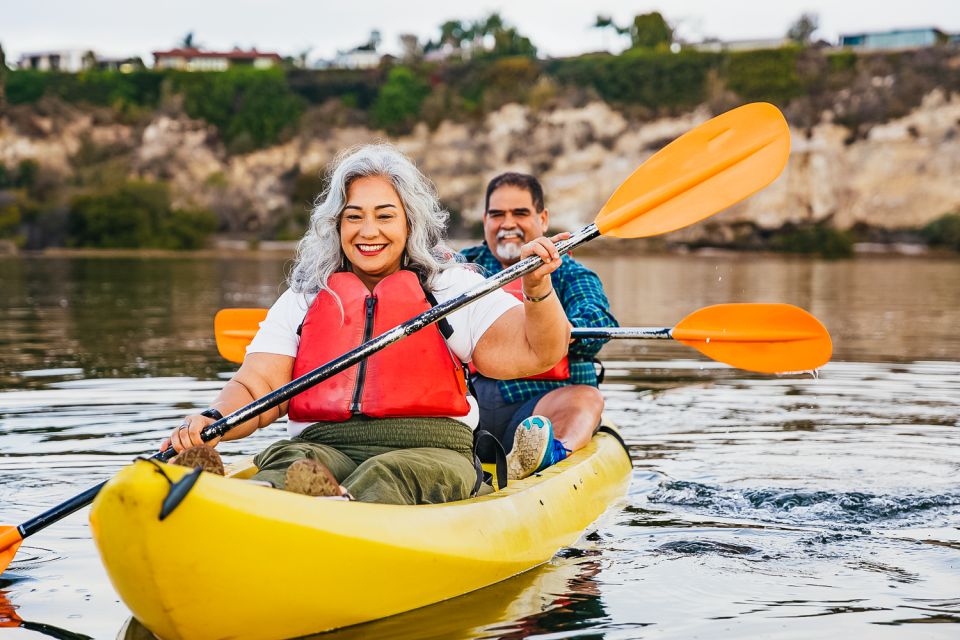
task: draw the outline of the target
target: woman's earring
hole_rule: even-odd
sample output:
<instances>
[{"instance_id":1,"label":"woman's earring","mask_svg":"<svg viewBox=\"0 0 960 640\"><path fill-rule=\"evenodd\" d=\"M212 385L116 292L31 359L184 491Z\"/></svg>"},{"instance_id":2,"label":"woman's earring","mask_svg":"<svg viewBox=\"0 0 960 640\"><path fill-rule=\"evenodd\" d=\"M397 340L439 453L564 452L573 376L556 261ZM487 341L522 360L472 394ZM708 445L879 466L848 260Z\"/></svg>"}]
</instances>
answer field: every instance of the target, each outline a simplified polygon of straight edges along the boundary
<instances>
[{"instance_id":1,"label":"woman's earring","mask_svg":"<svg viewBox=\"0 0 960 640\"><path fill-rule=\"evenodd\" d=\"M341 261L341 271L349 271L349 264L347 258L345 254L342 254Z\"/></svg>"},{"instance_id":2,"label":"woman's earring","mask_svg":"<svg viewBox=\"0 0 960 640\"><path fill-rule=\"evenodd\" d=\"M405 250L402 256L402 267L405 268L409 265L409 257Z\"/></svg>"}]
</instances>

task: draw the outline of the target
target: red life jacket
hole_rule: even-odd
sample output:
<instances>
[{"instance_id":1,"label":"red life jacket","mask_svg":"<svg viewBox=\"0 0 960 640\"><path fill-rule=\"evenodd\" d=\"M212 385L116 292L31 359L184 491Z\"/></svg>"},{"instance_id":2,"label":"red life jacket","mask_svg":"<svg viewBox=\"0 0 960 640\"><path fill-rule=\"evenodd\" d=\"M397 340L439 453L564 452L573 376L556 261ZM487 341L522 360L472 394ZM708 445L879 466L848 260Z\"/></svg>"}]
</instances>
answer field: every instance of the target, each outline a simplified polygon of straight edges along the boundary
<instances>
[{"instance_id":1,"label":"red life jacket","mask_svg":"<svg viewBox=\"0 0 960 640\"><path fill-rule=\"evenodd\" d=\"M437 325L433 324L375 353L359 363L293 397L289 404L289 418L299 422L340 422L358 414L373 417L442 417L467 415L470 408L466 398L466 384L461 364L451 353ZM369 340L431 308L416 274L407 270L401 270L379 281L371 294L357 276L347 271L330 275L328 286L339 296L343 309L343 317L335 299L326 290L319 293L308 311L301 327L301 336L293 371L294 379L342 355Z\"/></svg>"},{"instance_id":2,"label":"red life jacket","mask_svg":"<svg viewBox=\"0 0 960 640\"><path fill-rule=\"evenodd\" d=\"M561 381L570 380L570 372L568 355L564 355L560 361L550 369L542 373L521 379L532 380ZM513 295L519 300L523 301L522 290L522 280L516 279L503 286L503 290ZM474 374L478 373L475 367L470 362L469 369L470 373Z\"/></svg>"}]
</instances>

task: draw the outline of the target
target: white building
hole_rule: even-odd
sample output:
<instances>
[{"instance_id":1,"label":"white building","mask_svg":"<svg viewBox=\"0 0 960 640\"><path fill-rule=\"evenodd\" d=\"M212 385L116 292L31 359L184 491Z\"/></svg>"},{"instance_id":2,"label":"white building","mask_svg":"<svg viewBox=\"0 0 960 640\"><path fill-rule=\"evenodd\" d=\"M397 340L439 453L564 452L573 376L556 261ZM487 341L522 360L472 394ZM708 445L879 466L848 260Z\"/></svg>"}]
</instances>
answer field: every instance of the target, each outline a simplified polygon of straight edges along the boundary
<instances>
[{"instance_id":1,"label":"white building","mask_svg":"<svg viewBox=\"0 0 960 640\"><path fill-rule=\"evenodd\" d=\"M339 52L332 62L331 66L335 68L352 69L358 69L375 68L379 66L381 59L381 54L373 50L359 48L344 52Z\"/></svg>"},{"instance_id":2,"label":"white building","mask_svg":"<svg viewBox=\"0 0 960 640\"><path fill-rule=\"evenodd\" d=\"M91 59L92 51L83 49L65 49L61 50L26 53L22 54L18 62L18 67L22 69L30 69L42 71L55 71L75 73L84 70L86 60ZM94 55L92 60L96 60Z\"/></svg>"},{"instance_id":3,"label":"white building","mask_svg":"<svg viewBox=\"0 0 960 640\"><path fill-rule=\"evenodd\" d=\"M786 38L770 38L766 39L755 39L723 41L717 40L704 42L691 45L693 49L706 52L741 51L768 49L776 49L791 45L792 41Z\"/></svg>"}]
</instances>

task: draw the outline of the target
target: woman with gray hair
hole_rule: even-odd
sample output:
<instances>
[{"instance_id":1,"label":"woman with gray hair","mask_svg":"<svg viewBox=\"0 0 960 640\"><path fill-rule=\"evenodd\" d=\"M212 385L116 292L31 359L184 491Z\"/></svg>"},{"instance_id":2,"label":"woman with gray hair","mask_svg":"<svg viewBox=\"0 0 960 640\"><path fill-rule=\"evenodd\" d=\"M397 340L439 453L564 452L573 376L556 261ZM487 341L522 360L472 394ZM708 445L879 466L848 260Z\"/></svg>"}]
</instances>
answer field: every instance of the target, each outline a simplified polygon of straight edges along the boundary
<instances>
[{"instance_id":1,"label":"woman with gray hair","mask_svg":"<svg viewBox=\"0 0 960 640\"><path fill-rule=\"evenodd\" d=\"M478 370L493 378L518 378L548 369L564 355L571 330L548 276L562 263L554 244L562 235L537 239L523 246L522 256L539 255L545 264L523 278L524 302L498 290L449 315L447 321L432 325L392 345L271 410L228 431L223 439L242 438L287 414L290 438L274 443L254 458L259 471L252 479L308 495L353 497L361 501L403 504L436 503L467 498L479 488L473 453L473 430L477 425L477 405L467 392L461 363L472 361ZM316 204L285 291L271 309L249 347L241 367L204 413L187 416L160 448L172 446L179 452L176 463L223 471L213 440L204 445L199 435L205 426L444 300L458 296L482 281L481 275L458 263L442 242L447 218L433 187L410 160L390 145L358 146L335 159L329 186ZM538 452L513 448L517 458L532 459ZM528 439L535 450L546 434Z\"/></svg>"}]
</instances>

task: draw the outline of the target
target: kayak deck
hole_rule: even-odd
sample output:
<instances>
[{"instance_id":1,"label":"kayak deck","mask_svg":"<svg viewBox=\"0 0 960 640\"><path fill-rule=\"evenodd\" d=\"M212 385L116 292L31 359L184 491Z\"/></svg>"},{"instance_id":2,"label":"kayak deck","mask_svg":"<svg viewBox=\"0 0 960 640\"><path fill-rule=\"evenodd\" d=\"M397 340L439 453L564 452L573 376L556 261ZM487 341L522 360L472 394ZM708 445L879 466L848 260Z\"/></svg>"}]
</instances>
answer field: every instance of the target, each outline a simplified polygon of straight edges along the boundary
<instances>
[{"instance_id":1,"label":"kayak deck","mask_svg":"<svg viewBox=\"0 0 960 640\"><path fill-rule=\"evenodd\" d=\"M287 638L369 621L451 598L505 579L549 560L559 548L574 542L584 529L626 491L631 464L617 436L602 432L586 447L551 468L490 495L439 505L399 506L309 498L236 480L254 472L249 466L236 470L232 479L203 473L187 497L163 522L157 517L171 482L191 471L181 467L139 461L121 471L103 488L90 513L94 538L113 585L136 617L162 638Z\"/></svg>"}]
</instances>

